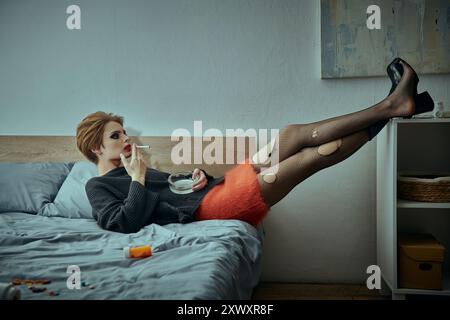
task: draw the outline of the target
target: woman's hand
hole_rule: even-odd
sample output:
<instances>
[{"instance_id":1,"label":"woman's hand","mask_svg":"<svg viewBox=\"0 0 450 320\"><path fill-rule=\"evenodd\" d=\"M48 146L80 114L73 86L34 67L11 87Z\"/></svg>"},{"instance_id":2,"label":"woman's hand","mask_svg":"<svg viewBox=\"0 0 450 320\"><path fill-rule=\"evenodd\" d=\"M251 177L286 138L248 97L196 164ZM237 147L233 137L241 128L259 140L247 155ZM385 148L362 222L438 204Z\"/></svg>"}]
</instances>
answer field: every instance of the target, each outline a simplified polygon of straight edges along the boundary
<instances>
[{"instance_id":1,"label":"woman's hand","mask_svg":"<svg viewBox=\"0 0 450 320\"><path fill-rule=\"evenodd\" d=\"M193 172L192 178L195 180L198 179L194 184L192 188L194 192L202 189L203 188L207 185L208 181L203 171L197 168L195 168Z\"/></svg>"},{"instance_id":2,"label":"woman's hand","mask_svg":"<svg viewBox=\"0 0 450 320\"><path fill-rule=\"evenodd\" d=\"M147 167L145 162L141 154L137 149L135 143L133 143L132 148L132 154L131 159L129 162L122 153L120 154L121 160L128 174L131 176L132 180L140 181L141 182L145 182L145 178Z\"/></svg>"}]
</instances>

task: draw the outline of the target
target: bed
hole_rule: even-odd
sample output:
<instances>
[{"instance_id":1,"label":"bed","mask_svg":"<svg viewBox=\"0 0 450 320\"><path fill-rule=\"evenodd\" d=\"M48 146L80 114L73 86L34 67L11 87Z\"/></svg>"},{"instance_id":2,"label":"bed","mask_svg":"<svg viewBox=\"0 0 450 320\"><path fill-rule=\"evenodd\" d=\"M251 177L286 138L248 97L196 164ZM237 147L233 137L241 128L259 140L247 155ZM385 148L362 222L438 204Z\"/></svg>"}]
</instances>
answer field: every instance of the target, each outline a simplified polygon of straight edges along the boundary
<instances>
[{"instance_id":1,"label":"bed","mask_svg":"<svg viewBox=\"0 0 450 320\"><path fill-rule=\"evenodd\" d=\"M74 148L74 137L53 137L25 136L9 137L1 136L0 141L0 185L2 191L0 197L0 283L8 283L21 280L51 280L46 284L23 283L15 286L20 290L22 299L180 299L184 300L201 299L250 299L254 288L258 284L261 273L261 261L264 232L262 224L256 228L245 222L234 220L219 220L199 221L188 224L148 225L136 233L124 234L101 229L90 215L89 205L83 186L89 178L96 174L94 165L86 161ZM171 144L170 137L139 137L139 142L153 146L151 157L148 153L147 162L151 167L168 172L176 170L189 170L200 167L213 175L223 174L231 165L197 165L173 166L168 158ZM137 245L151 245L153 252L152 256L144 259L126 259L122 248ZM73 288L75 274L80 287Z\"/></svg>"}]
</instances>

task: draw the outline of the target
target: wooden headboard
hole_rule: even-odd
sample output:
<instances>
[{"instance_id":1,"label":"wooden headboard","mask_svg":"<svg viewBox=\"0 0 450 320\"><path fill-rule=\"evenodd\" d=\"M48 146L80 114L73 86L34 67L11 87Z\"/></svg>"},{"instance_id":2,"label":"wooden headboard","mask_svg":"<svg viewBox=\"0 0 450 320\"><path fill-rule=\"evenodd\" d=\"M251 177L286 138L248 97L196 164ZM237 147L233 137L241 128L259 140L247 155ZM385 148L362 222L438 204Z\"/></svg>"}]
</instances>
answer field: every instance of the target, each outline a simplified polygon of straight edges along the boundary
<instances>
[{"instance_id":1,"label":"wooden headboard","mask_svg":"<svg viewBox=\"0 0 450 320\"><path fill-rule=\"evenodd\" d=\"M221 176L230 168L250 155L252 150L256 150L255 139L247 137L244 138L230 137L223 138L223 155L222 164L206 164L202 158L202 163L194 164L184 164L176 165L171 160L171 149L180 142L172 141L170 136L148 136L146 137L136 136L130 137L130 141L139 144L150 145L150 150L146 149L142 150L142 154L144 155L147 165L152 168L169 173L178 171L191 170L197 167L203 169L213 176ZM69 162L82 160L87 161L76 147L76 138L73 136L3 136L0 136L0 162ZM183 139L190 139L191 143L191 163L193 163L194 138L196 140L194 145L202 145L202 151L212 142L208 141L202 141L202 137L183 137ZM234 153L234 162L226 163L226 153L227 149L230 154ZM237 148L237 140L245 142L245 148ZM230 146L234 146L234 150L229 148L225 149Z\"/></svg>"}]
</instances>

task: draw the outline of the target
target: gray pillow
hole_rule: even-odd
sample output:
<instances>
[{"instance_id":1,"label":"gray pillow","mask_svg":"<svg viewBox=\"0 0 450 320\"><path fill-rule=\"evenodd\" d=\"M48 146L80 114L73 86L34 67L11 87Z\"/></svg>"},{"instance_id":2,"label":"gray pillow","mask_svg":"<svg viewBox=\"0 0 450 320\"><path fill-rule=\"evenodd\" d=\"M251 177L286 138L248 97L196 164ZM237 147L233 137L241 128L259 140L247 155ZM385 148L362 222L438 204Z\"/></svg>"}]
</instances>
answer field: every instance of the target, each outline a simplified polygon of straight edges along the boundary
<instances>
[{"instance_id":1,"label":"gray pillow","mask_svg":"<svg viewBox=\"0 0 450 320\"><path fill-rule=\"evenodd\" d=\"M53 201L60 187L72 168L73 163L52 163L48 162L24 163L16 163L6 162L0 164L0 212L8 212L15 211L36 214L45 204Z\"/></svg>"},{"instance_id":2,"label":"gray pillow","mask_svg":"<svg viewBox=\"0 0 450 320\"><path fill-rule=\"evenodd\" d=\"M56 216L70 218L88 218L93 219L92 214L92 208L86 194L85 189L86 182L91 178L98 175L98 170L95 164L87 161L80 161L75 163L72 169L59 190L54 201L45 205L38 213L39 215L48 216Z\"/></svg>"}]
</instances>

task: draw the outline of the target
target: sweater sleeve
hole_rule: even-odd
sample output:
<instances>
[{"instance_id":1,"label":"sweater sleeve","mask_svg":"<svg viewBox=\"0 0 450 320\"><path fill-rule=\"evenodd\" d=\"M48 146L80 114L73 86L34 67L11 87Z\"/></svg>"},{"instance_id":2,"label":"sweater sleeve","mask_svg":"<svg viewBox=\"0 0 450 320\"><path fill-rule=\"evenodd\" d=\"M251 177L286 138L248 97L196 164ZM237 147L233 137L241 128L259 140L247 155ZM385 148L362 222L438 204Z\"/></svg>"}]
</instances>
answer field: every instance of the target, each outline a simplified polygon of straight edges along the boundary
<instances>
[{"instance_id":1,"label":"sweater sleeve","mask_svg":"<svg viewBox=\"0 0 450 320\"><path fill-rule=\"evenodd\" d=\"M99 226L107 230L125 233L131 233L136 232L149 223L152 214L159 200L159 194L146 189L143 185L136 181L131 181L128 196L122 201L115 196L111 186L99 181L91 180L86 184L86 192L92 207L92 213Z\"/></svg>"}]
</instances>

